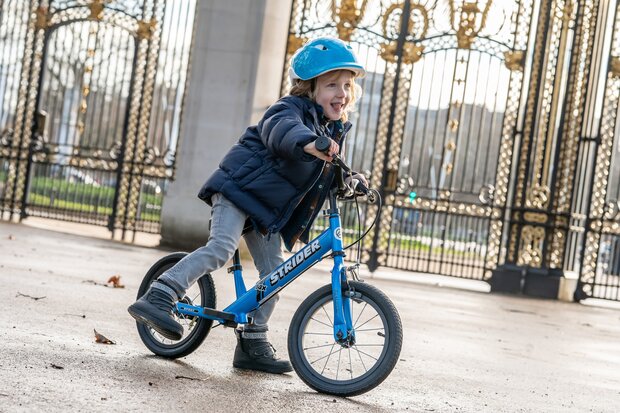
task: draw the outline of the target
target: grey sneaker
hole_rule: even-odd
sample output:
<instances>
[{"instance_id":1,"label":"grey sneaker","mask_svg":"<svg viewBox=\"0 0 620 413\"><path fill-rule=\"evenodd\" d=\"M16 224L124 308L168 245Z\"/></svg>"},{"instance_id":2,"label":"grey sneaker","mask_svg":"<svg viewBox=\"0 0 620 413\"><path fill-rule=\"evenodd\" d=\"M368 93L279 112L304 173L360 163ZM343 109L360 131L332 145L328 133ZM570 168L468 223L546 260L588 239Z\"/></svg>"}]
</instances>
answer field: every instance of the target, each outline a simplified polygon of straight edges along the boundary
<instances>
[{"instance_id":1,"label":"grey sneaker","mask_svg":"<svg viewBox=\"0 0 620 413\"><path fill-rule=\"evenodd\" d=\"M279 360L275 355L275 350L272 345L267 341L267 332L246 332L235 330L237 338L237 344L234 355L233 363L233 367L244 369L254 370L277 374L287 373L293 370L292 366L288 360Z\"/></svg>"},{"instance_id":2,"label":"grey sneaker","mask_svg":"<svg viewBox=\"0 0 620 413\"><path fill-rule=\"evenodd\" d=\"M176 299L176 293L169 287L162 283L156 281L151 286L147 293L140 298L135 303L128 307L128 311L131 316L139 322L147 325L165 337L172 340L180 340L183 334L183 328L181 324L176 321L173 315Z\"/></svg>"}]
</instances>

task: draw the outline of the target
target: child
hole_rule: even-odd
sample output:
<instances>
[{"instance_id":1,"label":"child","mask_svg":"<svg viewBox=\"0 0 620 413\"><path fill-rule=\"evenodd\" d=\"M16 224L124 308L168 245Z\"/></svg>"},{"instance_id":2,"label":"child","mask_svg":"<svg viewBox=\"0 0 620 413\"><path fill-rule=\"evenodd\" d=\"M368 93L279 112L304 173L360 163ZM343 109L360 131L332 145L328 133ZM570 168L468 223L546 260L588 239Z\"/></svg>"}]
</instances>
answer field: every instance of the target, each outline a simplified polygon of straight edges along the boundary
<instances>
[{"instance_id":1,"label":"child","mask_svg":"<svg viewBox=\"0 0 620 413\"><path fill-rule=\"evenodd\" d=\"M254 229L243 236L262 279L284 261L281 250L281 238L289 251L298 238L307 243L309 229L320 209L333 182L334 172L329 161L338 153L351 126L347 119L360 92L353 79L366 73L349 45L335 38L320 38L311 41L298 50L292 58L290 74L292 85L290 93L271 106L257 125L249 128L223 159L219 167L202 187L198 196L212 207L212 224L208 243L188 255L160 276L145 295L128 308L129 313L140 322L145 323L168 339L179 340L184 330L172 314L175 303L200 276L221 267L233 256L247 220ZM233 367L277 373L292 372L290 362L275 358L275 350L267 340L268 320L279 297L275 296L251 314L251 323L236 331L237 341L233 363ZM327 154L317 151L314 142L321 135L333 139ZM356 179L367 182L361 174Z\"/></svg>"}]
</instances>

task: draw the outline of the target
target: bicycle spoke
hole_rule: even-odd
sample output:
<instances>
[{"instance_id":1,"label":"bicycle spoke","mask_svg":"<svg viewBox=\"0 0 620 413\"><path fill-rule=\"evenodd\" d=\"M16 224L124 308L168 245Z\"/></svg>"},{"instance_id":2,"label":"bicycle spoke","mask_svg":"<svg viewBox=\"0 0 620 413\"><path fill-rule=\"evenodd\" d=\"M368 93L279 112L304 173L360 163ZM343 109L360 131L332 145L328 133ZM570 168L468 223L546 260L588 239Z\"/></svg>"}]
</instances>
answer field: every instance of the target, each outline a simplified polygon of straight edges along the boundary
<instances>
[{"instance_id":1,"label":"bicycle spoke","mask_svg":"<svg viewBox=\"0 0 620 413\"><path fill-rule=\"evenodd\" d=\"M326 358L328 358L333 354L336 352L330 351L330 353L317 359L308 363L312 364L311 365L322 360ZM342 347L341 347L336 351L342 351ZM331 345L333 346L332 347L336 345L336 343L335 343Z\"/></svg>"},{"instance_id":2,"label":"bicycle spoke","mask_svg":"<svg viewBox=\"0 0 620 413\"><path fill-rule=\"evenodd\" d=\"M336 344L332 345L332 349L331 349L329 354L326 356L327 358L323 367L323 371L322 369L321 374L323 374L329 360L333 352L333 348L335 345Z\"/></svg>"},{"instance_id":3,"label":"bicycle spoke","mask_svg":"<svg viewBox=\"0 0 620 413\"><path fill-rule=\"evenodd\" d=\"M318 335L327 336L331 336L334 334L330 333L311 333L305 332L304 335Z\"/></svg>"},{"instance_id":4,"label":"bicycle spoke","mask_svg":"<svg viewBox=\"0 0 620 413\"><path fill-rule=\"evenodd\" d=\"M374 319L380 315L378 314L377 314L370 319L365 322L358 327L353 327L357 329L358 328L363 326Z\"/></svg>"},{"instance_id":5,"label":"bicycle spoke","mask_svg":"<svg viewBox=\"0 0 620 413\"><path fill-rule=\"evenodd\" d=\"M340 369L340 364L342 352L340 350L338 353L338 362L336 370L336 380L338 380L338 376Z\"/></svg>"},{"instance_id":6,"label":"bicycle spoke","mask_svg":"<svg viewBox=\"0 0 620 413\"><path fill-rule=\"evenodd\" d=\"M377 331L383 331L386 329L382 327L378 328L376 328L362 329L357 328L356 327L355 332L360 332Z\"/></svg>"},{"instance_id":7,"label":"bicycle spoke","mask_svg":"<svg viewBox=\"0 0 620 413\"><path fill-rule=\"evenodd\" d=\"M359 347L382 347L386 345L382 344L357 344L354 346Z\"/></svg>"},{"instance_id":8,"label":"bicycle spoke","mask_svg":"<svg viewBox=\"0 0 620 413\"><path fill-rule=\"evenodd\" d=\"M354 323L353 322L353 326L355 326L359 320L361 316L368 304L369 303L365 303L364 306L358 315L358 316Z\"/></svg>"},{"instance_id":9,"label":"bicycle spoke","mask_svg":"<svg viewBox=\"0 0 620 413\"><path fill-rule=\"evenodd\" d=\"M353 378L353 370L351 354L351 348L348 348L349 362L349 366L350 376L352 380Z\"/></svg>"},{"instance_id":10,"label":"bicycle spoke","mask_svg":"<svg viewBox=\"0 0 620 413\"><path fill-rule=\"evenodd\" d=\"M327 347L332 346L334 346L334 343L329 343L327 344L320 345L309 347L304 347L303 350L309 350L314 349Z\"/></svg>"},{"instance_id":11,"label":"bicycle spoke","mask_svg":"<svg viewBox=\"0 0 620 413\"><path fill-rule=\"evenodd\" d=\"M315 317L310 317L310 319L320 324L324 325L328 327L333 328L333 324L330 324L332 325L323 322L314 318ZM330 321L331 323L331 320Z\"/></svg>"},{"instance_id":12,"label":"bicycle spoke","mask_svg":"<svg viewBox=\"0 0 620 413\"><path fill-rule=\"evenodd\" d=\"M182 322L180 323L185 326L188 333L193 329L196 322L195 318L184 318L178 321Z\"/></svg>"},{"instance_id":13,"label":"bicycle spoke","mask_svg":"<svg viewBox=\"0 0 620 413\"><path fill-rule=\"evenodd\" d=\"M358 346L354 346L356 351L357 351L358 355L359 358L363 368L366 373L368 370L366 367L364 362L362 358L360 350L356 347Z\"/></svg>"},{"instance_id":14,"label":"bicycle spoke","mask_svg":"<svg viewBox=\"0 0 620 413\"><path fill-rule=\"evenodd\" d=\"M333 323L328 313L325 309L325 308L324 304L321 308L327 317L327 320L328 318L330 324L331 324L332 327L333 325Z\"/></svg>"},{"instance_id":15,"label":"bicycle spoke","mask_svg":"<svg viewBox=\"0 0 620 413\"><path fill-rule=\"evenodd\" d=\"M366 355L366 356L371 358L376 361L378 360L378 359L371 355L363 351L359 350L359 346L357 345L354 346L358 352L359 353ZM361 356L360 359L362 362L363 364L363 360L361 360Z\"/></svg>"}]
</instances>

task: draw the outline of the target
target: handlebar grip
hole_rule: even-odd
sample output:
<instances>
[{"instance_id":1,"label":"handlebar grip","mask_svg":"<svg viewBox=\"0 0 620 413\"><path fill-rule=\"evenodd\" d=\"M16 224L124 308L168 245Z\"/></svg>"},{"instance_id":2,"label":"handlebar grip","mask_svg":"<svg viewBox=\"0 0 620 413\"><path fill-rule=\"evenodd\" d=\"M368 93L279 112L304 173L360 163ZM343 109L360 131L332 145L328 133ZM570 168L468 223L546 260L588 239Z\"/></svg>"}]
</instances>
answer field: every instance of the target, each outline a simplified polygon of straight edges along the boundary
<instances>
[{"instance_id":1,"label":"handlebar grip","mask_svg":"<svg viewBox=\"0 0 620 413\"><path fill-rule=\"evenodd\" d=\"M319 151L329 156L328 151L331 145L332 140L324 136L321 136L315 140L315 148ZM348 173L352 171L343 161L337 153L332 156L332 163L342 168L342 170Z\"/></svg>"},{"instance_id":2,"label":"handlebar grip","mask_svg":"<svg viewBox=\"0 0 620 413\"><path fill-rule=\"evenodd\" d=\"M369 190L369 188L364 185L361 181L359 181L356 179L357 182L354 188L356 191L360 192L365 195L368 194Z\"/></svg>"},{"instance_id":3,"label":"handlebar grip","mask_svg":"<svg viewBox=\"0 0 620 413\"><path fill-rule=\"evenodd\" d=\"M318 151L325 153L328 151L331 145L331 140L325 136L321 136L315 140L315 146Z\"/></svg>"},{"instance_id":4,"label":"handlebar grip","mask_svg":"<svg viewBox=\"0 0 620 413\"><path fill-rule=\"evenodd\" d=\"M376 199L376 192L372 190L371 190L367 187L360 181L358 181L354 187L354 191L361 193L367 197L370 203L374 203Z\"/></svg>"}]
</instances>

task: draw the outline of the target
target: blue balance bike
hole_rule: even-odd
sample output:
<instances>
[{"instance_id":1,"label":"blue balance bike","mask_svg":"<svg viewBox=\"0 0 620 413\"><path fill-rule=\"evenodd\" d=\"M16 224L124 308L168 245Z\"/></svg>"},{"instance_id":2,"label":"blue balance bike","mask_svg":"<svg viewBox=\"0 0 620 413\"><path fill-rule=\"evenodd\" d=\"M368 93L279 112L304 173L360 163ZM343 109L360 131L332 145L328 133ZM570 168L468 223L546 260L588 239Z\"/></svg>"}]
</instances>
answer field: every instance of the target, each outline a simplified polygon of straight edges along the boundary
<instances>
[{"instance_id":1,"label":"blue balance bike","mask_svg":"<svg viewBox=\"0 0 620 413\"><path fill-rule=\"evenodd\" d=\"M315 291L302 302L291 320L288 335L288 353L295 371L308 386L322 393L341 396L355 396L375 388L391 373L399 357L403 335L400 317L394 305L386 295L375 287L359 280L356 270L359 265L345 267L341 220L336 200L344 197L367 196L371 203L379 197L377 193L360 185L354 190L344 184L341 173L351 171L338 156L334 158L338 186L328 194L329 209L325 212L329 217L329 227L299 251L248 290L244 284L238 250L234 255L233 264L228 271L233 273L237 300L222 310L216 310L216 290L211 274L204 274L178 303L175 311L178 321L184 325L184 336L178 341L166 339L148 326L137 323L139 334L146 347L157 355L169 358L178 358L188 355L199 347L212 328L220 325L233 327L250 322L248 314L258 308L311 267L326 258L333 260L330 283ZM141 284L137 297L146 293L151 283L185 256L185 253L174 253L161 259L151 267Z\"/></svg>"}]
</instances>

